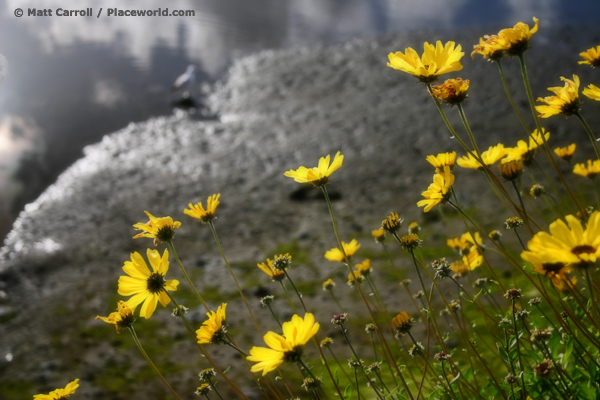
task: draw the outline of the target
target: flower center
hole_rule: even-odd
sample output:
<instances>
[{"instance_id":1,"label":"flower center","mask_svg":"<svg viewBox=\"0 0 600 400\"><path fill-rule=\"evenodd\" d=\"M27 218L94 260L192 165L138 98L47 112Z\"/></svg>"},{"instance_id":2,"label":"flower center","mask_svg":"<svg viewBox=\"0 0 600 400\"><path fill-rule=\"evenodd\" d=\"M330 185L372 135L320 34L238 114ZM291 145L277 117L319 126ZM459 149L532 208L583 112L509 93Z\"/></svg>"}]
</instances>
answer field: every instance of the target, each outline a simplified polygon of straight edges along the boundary
<instances>
[{"instance_id":1,"label":"flower center","mask_svg":"<svg viewBox=\"0 0 600 400\"><path fill-rule=\"evenodd\" d=\"M555 274L559 274L562 269L564 268L564 264L562 263L547 263L542 265L543 268L546 273L547 274L551 276Z\"/></svg>"},{"instance_id":2,"label":"flower center","mask_svg":"<svg viewBox=\"0 0 600 400\"><path fill-rule=\"evenodd\" d=\"M292 350L284 352L284 361L294 363L299 361L303 353L303 346L296 346Z\"/></svg>"},{"instance_id":3,"label":"flower center","mask_svg":"<svg viewBox=\"0 0 600 400\"><path fill-rule=\"evenodd\" d=\"M158 293L162 290L164 289L165 280L163 275L162 275L158 273L152 273L148 279L147 280L147 290L151 293Z\"/></svg>"},{"instance_id":4,"label":"flower center","mask_svg":"<svg viewBox=\"0 0 600 400\"><path fill-rule=\"evenodd\" d=\"M168 241L173 239L175 232L175 228L171 225L166 225L160 228L159 228L156 234L156 237L159 241L164 242L168 242Z\"/></svg>"},{"instance_id":5,"label":"flower center","mask_svg":"<svg viewBox=\"0 0 600 400\"><path fill-rule=\"evenodd\" d=\"M579 256L581 254L592 254L596 252L596 250L593 246L587 245L578 245L580 246L575 246L571 251L572 253Z\"/></svg>"}]
</instances>

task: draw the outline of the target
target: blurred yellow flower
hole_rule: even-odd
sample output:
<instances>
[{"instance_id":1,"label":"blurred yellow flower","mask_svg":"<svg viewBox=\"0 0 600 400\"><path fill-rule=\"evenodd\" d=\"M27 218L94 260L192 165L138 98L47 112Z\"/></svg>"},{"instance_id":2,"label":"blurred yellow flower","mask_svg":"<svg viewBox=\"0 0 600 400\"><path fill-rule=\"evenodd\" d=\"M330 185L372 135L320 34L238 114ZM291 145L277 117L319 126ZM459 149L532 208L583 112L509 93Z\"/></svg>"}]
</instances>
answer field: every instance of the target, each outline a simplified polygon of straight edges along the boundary
<instances>
[{"instance_id":1,"label":"blurred yellow flower","mask_svg":"<svg viewBox=\"0 0 600 400\"><path fill-rule=\"evenodd\" d=\"M460 60L464 54L461 50L461 45L455 46L455 42L450 41L443 45L441 41L437 41L435 46L426 42L424 44L424 52L420 58L418 54L414 49L410 48L405 49L405 53L399 52L388 54L389 61L386 65L394 69L409 73L417 78L421 82L428 84L437 80L440 75L455 71L460 71L463 67L460 62Z\"/></svg>"},{"instance_id":2,"label":"blurred yellow flower","mask_svg":"<svg viewBox=\"0 0 600 400\"><path fill-rule=\"evenodd\" d=\"M390 234L393 234L399 230L404 220L403 218L399 218L398 214L394 212L391 212L389 216L384 220L382 222L381 229Z\"/></svg>"},{"instance_id":3,"label":"blurred yellow flower","mask_svg":"<svg viewBox=\"0 0 600 400\"><path fill-rule=\"evenodd\" d=\"M383 242L385 239L385 230L384 230L380 228L372 231L372 235L376 242Z\"/></svg>"},{"instance_id":4,"label":"blurred yellow flower","mask_svg":"<svg viewBox=\"0 0 600 400\"><path fill-rule=\"evenodd\" d=\"M263 263L258 263L257 266L271 278L275 281L280 281L284 279L285 277L285 272L282 270L275 269L273 265L273 261L269 259L267 259L267 264Z\"/></svg>"},{"instance_id":5,"label":"blurred yellow flower","mask_svg":"<svg viewBox=\"0 0 600 400\"><path fill-rule=\"evenodd\" d=\"M343 249L345 250L343 254L340 249L336 247L331 249L325 253L325 258L331 261L336 261L343 262L345 261L344 254L348 257L349 258L354 255L361 246L354 238L350 243L342 242Z\"/></svg>"},{"instance_id":6,"label":"blurred yellow flower","mask_svg":"<svg viewBox=\"0 0 600 400\"><path fill-rule=\"evenodd\" d=\"M42 394L34 395L33 400L60 400L67 399L70 395L74 394L79 385L78 383L79 379L75 379L75 380L66 385L66 387L62 389L57 389L53 391L48 394Z\"/></svg>"},{"instance_id":7,"label":"blurred yellow flower","mask_svg":"<svg viewBox=\"0 0 600 400\"><path fill-rule=\"evenodd\" d=\"M514 161L503 162L498 165L499 172L503 179L507 181L514 181L519 178L523 170L523 162L519 160L512 160Z\"/></svg>"},{"instance_id":8,"label":"blurred yellow flower","mask_svg":"<svg viewBox=\"0 0 600 400\"><path fill-rule=\"evenodd\" d=\"M497 35L485 35L479 39L479 44L473 46L473 50L471 54L472 58L477 54L481 54L483 58L493 62L498 60L504 56L504 51L507 47L506 39L501 38Z\"/></svg>"},{"instance_id":9,"label":"blurred yellow flower","mask_svg":"<svg viewBox=\"0 0 600 400\"><path fill-rule=\"evenodd\" d=\"M447 245L453 249L458 251L463 252L471 247L471 246L476 244L481 245L482 243L482 239L479 232L475 232L475 241L473 238L472 234L468 232L464 234L459 238L447 239Z\"/></svg>"},{"instance_id":10,"label":"blurred yellow flower","mask_svg":"<svg viewBox=\"0 0 600 400\"><path fill-rule=\"evenodd\" d=\"M584 57L584 61L580 61L577 63L582 64L587 64L595 68L600 66L600 45L595 47L593 47L579 54L583 59Z\"/></svg>"},{"instance_id":11,"label":"blurred yellow flower","mask_svg":"<svg viewBox=\"0 0 600 400\"><path fill-rule=\"evenodd\" d=\"M561 263L582 268L586 268L594 266L600 256L600 212L594 211L591 215L585 228L576 216L570 215L565 216L566 222L560 219L550 224L548 233L543 231L536 233L528 243L528 251L521 252L521 258L534 264L554 264Z\"/></svg>"},{"instance_id":12,"label":"blurred yellow flower","mask_svg":"<svg viewBox=\"0 0 600 400\"><path fill-rule=\"evenodd\" d=\"M476 247L472 247L468 254L464 255L461 260L451 263L451 268L457 275L461 276L467 272L473 270L481 265L483 261L483 257L479 251Z\"/></svg>"},{"instance_id":13,"label":"blurred yellow flower","mask_svg":"<svg viewBox=\"0 0 600 400\"><path fill-rule=\"evenodd\" d=\"M196 332L198 343L203 344L221 344L225 338L226 332L226 309L227 303L224 303L220 306L219 306L216 312L212 311L207 312L208 320L204 321L201 327Z\"/></svg>"},{"instance_id":14,"label":"blurred yellow flower","mask_svg":"<svg viewBox=\"0 0 600 400\"><path fill-rule=\"evenodd\" d=\"M429 212L436 204L443 204L447 202L451 195L451 189L454 182L454 176L450 171L449 167L445 165L443 174L435 174L433 178L433 182L426 191L422 192L422 196L426 198L420 201L416 204L420 207L425 206L424 212Z\"/></svg>"},{"instance_id":15,"label":"blurred yellow flower","mask_svg":"<svg viewBox=\"0 0 600 400\"><path fill-rule=\"evenodd\" d=\"M322 283L323 290L331 290L335 287L335 283L331 278Z\"/></svg>"},{"instance_id":16,"label":"blurred yellow flower","mask_svg":"<svg viewBox=\"0 0 600 400\"><path fill-rule=\"evenodd\" d=\"M347 284L352 287L355 286L357 282L362 283L365 279L365 278L361 272L362 271L355 270L357 271L353 271L348 275L348 279Z\"/></svg>"},{"instance_id":17,"label":"blurred yellow flower","mask_svg":"<svg viewBox=\"0 0 600 400\"><path fill-rule=\"evenodd\" d=\"M465 101L468 96L468 93L470 82L469 80L462 80L460 77L455 79L449 79L440 85L432 86L432 96L440 100L442 104L445 103L451 106L459 104Z\"/></svg>"},{"instance_id":18,"label":"blurred yellow flower","mask_svg":"<svg viewBox=\"0 0 600 400\"><path fill-rule=\"evenodd\" d=\"M310 339L318 332L320 325L316 323L313 314L306 313L304 319L295 314L291 321L285 322L282 326L283 336L270 331L263 338L269 348L261 347L253 347L250 351L250 355L247 360L258 363L251 367L251 372L258 372L262 371L263 376L275 369L285 361L292 362L296 362L300 360L302 354L303 348Z\"/></svg>"},{"instance_id":19,"label":"blurred yellow flower","mask_svg":"<svg viewBox=\"0 0 600 400\"><path fill-rule=\"evenodd\" d=\"M510 161L522 161L525 166L529 165L533 162L536 150L539 146L543 145L544 141L548 141L550 136L550 132L546 132L544 128L541 129L544 135L543 139L537 129L530 135L529 144L523 140L519 140L516 147L512 148L507 148L505 149L507 157L503 160L503 164Z\"/></svg>"},{"instance_id":20,"label":"blurred yellow flower","mask_svg":"<svg viewBox=\"0 0 600 400\"><path fill-rule=\"evenodd\" d=\"M117 311L112 313L107 317L98 316L94 319L99 319L107 323L115 325L117 333L120 333L118 328L128 327L132 325L135 320L134 314L135 308L131 309L125 301L118 301Z\"/></svg>"},{"instance_id":21,"label":"blurred yellow flower","mask_svg":"<svg viewBox=\"0 0 600 400\"><path fill-rule=\"evenodd\" d=\"M414 323L415 322L411 319L406 311L403 311L396 315L392 320L393 328L395 334L398 335L404 334L410 331Z\"/></svg>"},{"instance_id":22,"label":"blurred yellow flower","mask_svg":"<svg viewBox=\"0 0 600 400\"><path fill-rule=\"evenodd\" d=\"M284 173L285 176L292 178L299 183L310 183L317 188L325 185L328 183L330 175L342 166L344 156L338 151L334 158L334 159L330 166L330 154L326 158L321 157L318 164L318 167L308 168L302 166L295 170L290 170Z\"/></svg>"},{"instance_id":23,"label":"blurred yellow flower","mask_svg":"<svg viewBox=\"0 0 600 400\"><path fill-rule=\"evenodd\" d=\"M363 262L356 265L355 266L355 267L361 274L366 276L367 275L371 272L370 259L365 259Z\"/></svg>"},{"instance_id":24,"label":"blurred yellow flower","mask_svg":"<svg viewBox=\"0 0 600 400\"><path fill-rule=\"evenodd\" d=\"M196 205L188 204L189 209L183 209L184 214L194 218L198 219L204 223L206 223L216 218L215 213L217 207L220 203L219 199L220 197L220 193L208 197L205 210L201 202L197 203Z\"/></svg>"},{"instance_id":25,"label":"blurred yellow flower","mask_svg":"<svg viewBox=\"0 0 600 400\"><path fill-rule=\"evenodd\" d=\"M576 148L576 144L572 143L566 147L562 148L559 147L554 149L554 151L558 157L566 161L570 161L573 156L574 152Z\"/></svg>"},{"instance_id":26,"label":"blurred yellow flower","mask_svg":"<svg viewBox=\"0 0 600 400\"><path fill-rule=\"evenodd\" d=\"M500 31L498 35L499 37L499 45L500 43L507 56L517 56L526 51L529 47L529 42L533 34L537 32L539 28L539 20L533 16L534 26L531 28L526 24L522 22L518 22L513 28L507 28Z\"/></svg>"},{"instance_id":27,"label":"blurred yellow flower","mask_svg":"<svg viewBox=\"0 0 600 400\"><path fill-rule=\"evenodd\" d=\"M170 303L170 299L166 292L169 291L176 291L179 281L175 280L165 280L166 273L168 272L169 264L168 258L169 256L168 250L164 250L162 258L157 250L147 249L147 257L153 269L151 274L144 259L138 252L131 253L131 260L124 263L123 270L129 276L120 276L118 283L118 293L123 296L132 296L127 302L127 306L133 310L141 303L144 302L140 310L140 316L146 318L150 318L154 311L158 301L165 307Z\"/></svg>"},{"instance_id":28,"label":"blurred yellow flower","mask_svg":"<svg viewBox=\"0 0 600 400\"><path fill-rule=\"evenodd\" d=\"M600 172L600 160L587 160L587 166L582 163L575 165L573 169L573 173L591 179L595 178Z\"/></svg>"},{"instance_id":29,"label":"blurred yellow flower","mask_svg":"<svg viewBox=\"0 0 600 400\"><path fill-rule=\"evenodd\" d=\"M143 237L152 238L154 239L154 245L157 245L157 242L166 242L173 239L175 233L175 229L177 229L181 226L181 222L176 221L174 222L170 216L157 218L148 212L144 211L150 220L148 223L137 223L133 225L135 229L143 232L133 237L135 239Z\"/></svg>"},{"instance_id":30,"label":"blurred yellow flower","mask_svg":"<svg viewBox=\"0 0 600 400\"><path fill-rule=\"evenodd\" d=\"M600 88L592 84L589 85L589 86L583 89L582 94L591 99L596 101L600 101Z\"/></svg>"},{"instance_id":31,"label":"blurred yellow flower","mask_svg":"<svg viewBox=\"0 0 600 400\"><path fill-rule=\"evenodd\" d=\"M556 115L561 115L568 116L573 115L579 111L580 107L579 94L578 94L580 83L579 77L577 75L573 75L573 81L563 77L560 79L565 82L564 87L551 87L547 89L557 95L543 98L538 98L537 101L546 103L546 105L535 106L536 110L540 113L538 117L547 118Z\"/></svg>"},{"instance_id":32,"label":"blurred yellow flower","mask_svg":"<svg viewBox=\"0 0 600 400\"><path fill-rule=\"evenodd\" d=\"M454 151L450 153L438 153L437 156L432 155L426 156L426 161L427 161L436 168L435 173L439 173L443 172L443 166L449 166L451 170L454 168L457 153Z\"/></svg>"},{"instance_id":33,"label":"blurred yellow flower","mask_svg":"<svg viewBox=\"0 0 600 400\"><path fill-rule=\"evenodd\" d=\"M487 166L492 165L502 158L506 155L506 150L503 144L499 144L495 146L490 146L489 149L481 153L482 160ZM483 170L483 167L479 161L475 157L470 154L466 156L462 156L457 160L457 164L461 167L470 169Z\"/></svg>"}]
</instances>

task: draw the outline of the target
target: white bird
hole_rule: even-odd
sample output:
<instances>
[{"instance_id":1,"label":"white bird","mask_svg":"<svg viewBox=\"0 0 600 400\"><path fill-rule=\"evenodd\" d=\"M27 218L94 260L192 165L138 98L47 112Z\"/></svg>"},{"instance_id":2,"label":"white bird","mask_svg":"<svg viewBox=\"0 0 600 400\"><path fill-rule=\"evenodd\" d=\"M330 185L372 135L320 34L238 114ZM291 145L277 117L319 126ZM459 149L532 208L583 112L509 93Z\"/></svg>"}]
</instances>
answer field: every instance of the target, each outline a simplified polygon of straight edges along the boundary
<instances>
[{"instance_id":1,"label":"white bird","mask_svg":"<svg viewBox=\"0 0 600 400\"><path fill-rule=\"evenodd\" d=\"M195 73L195 65L188 65L186 72L181 75L176 79L171 88L174 91L184 88L185 90L182 97L186 98L190 96L189 91L193 86L196 80Z\"/></svg>"}]
</instances>

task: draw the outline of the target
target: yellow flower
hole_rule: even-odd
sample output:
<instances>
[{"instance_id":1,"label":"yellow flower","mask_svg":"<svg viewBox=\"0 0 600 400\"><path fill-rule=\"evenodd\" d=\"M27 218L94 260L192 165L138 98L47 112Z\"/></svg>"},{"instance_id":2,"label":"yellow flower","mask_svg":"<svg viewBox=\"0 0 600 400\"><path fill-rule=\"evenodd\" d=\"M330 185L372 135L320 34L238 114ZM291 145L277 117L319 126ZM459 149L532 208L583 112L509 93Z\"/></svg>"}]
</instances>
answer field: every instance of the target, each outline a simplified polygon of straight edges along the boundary
<instances>
[{"instance_id":1,"label":"yellow flower","mask_svg":"<svg viewBox=\"0 0 600 400\"><path fill-rule=\"evenodd\" d=\"M483 58L493 62L501 59L504 55L504 51L507 47L506 39L501 38L497 35L485 35L479 39L479 44L473 46L473 50L471 54L472 58L474 59L475 54L481 54Z\"/></svg>"},{"instance_id":2,"label":"yellow flower","mask_svg":"<svg viewBox=\"0 0 600 400\"><path fill-rule=\"evenodd\" d=\"M444 204L449 200L451 193L451 189L454 182L454 176L450 171L450 167L446 166L444 168L444 174L435 174L433 178L433 182L426 191L422 192L422 196L426 198L420 201L416 204L420 207L425 206L424 212L429 212L436 204Z\"/></svg>"},{"instance_id":3,"label":"yellow flower","mask_svg":"<svg viewBox=\"0 0 600 400\"><path fill-rule=\"evenodd\" d=\"M369 274L371 271L370 261L369 259L365 259L362 263L355 265L355 267L361 274L365 276Z\"/></svg>"},{"instance_id":4,"label":"yellow flower","mask_svg":"<svg viewBox=\"0 0 600 400\"><path fill-rule=\"evenodd\" d=\"M467 271L471 271L478 267L482 264L483 260L483 256L480 254L478 249L474 245L466 256L465 254L461 260L451 263L451 268L456 274L460 276L464 275Z\"/></svg>"},{"instance_id":5,"label":"yellow flower","mask_svg":"<svg viewBox=\"0 0 600 400\"><path fill-rule=\"evenodd\" d=\"M479 232L475 232L475 241L472 236L468 231L459 238L447 239L447 245L453 249L458 251L461 253L465 252L473 246L477 244L480 245L482 244L482 240ZM476 245L474 249L477 249Z\"/></svg>"},{"instance_id":6,"label":"yellow flower","mask_svg":"<svg viewBox=\"0 0 600 400\"><path fill-rule=\"evenodd\" d=\"M201 327L196 332L198 343L203 344L222 344L225 337L226 331L226 309L227 303L224 303L220 306L219 306L216 312L212 311L207 312L208 320L204 321Z\"/></svg>"},{"instance_id":7,"label":"yellow flower","mask_svg":"<svg viewBox=\"0 0 600 400\"><path fill-rule=\"evenodd\" d=\"M595 178L600 172L600 160L587 160L587 166L582 163L575 165L573 169L573 173L591 179Z\"/></svg>"},{"instance_id":8,"label":"yellow flower","mask_svg":"<svg viewBox=\"0 0 600 400\"><path fill-rule=\"evenodd\" d=\"M557 220L549 225L549 232L538 232L528 243L528 251L521 252L521 258L534 264L555 264L560 263L581 268L592 267L600 256L600 212L596 211L590 216L586 229L574 215L565 216L566 223L562 220Z\"/></svg>"},{"instance_id":9,"label":"yellow flower","mask_svg":"<svg viewBox=\"0 0 600 400\"><path fill-rule=\"evenodd\" d=\"M62 389L57 389L53 391L48 394L42 394L34 395L33 400L60 400L65 399L69 396L75 393L76 389L79 387L78 383L79 379L75 379L75 380L66 385L66 387Z\"/></svg>"},{"instance_id":10,"label":"yellow flower","mask_svg":"<svg viewBox=\"0 0 600 400\"><path fill-rule=\"evenodd\" d=\"M546 103L546 105L535 106L536 110L540 113L539 117L546 118L556 115L561 115L568 116L573 115L578 112L580 108L580 104L578 90L579 92L580 81L577 75L573 75L573 80L571 80L561 77L561 80L565 82L565 87L551 87L547 89L557 95L543 98L538 98L537 101Z\"/></svg>"},{"instance_id":11,"label":"yellow flower","mask_svg":"<svg viewBox=\"0 0 600 400\"><path fill-rule=\"evenodd\" d=\"M342 242L343 250L344 248L344 253L337 247L331 249L325 253L325 258L330 261L334 261L345 262L344 254L349 258L354 255L361 246L354 238L350 243Z\"/></svg>"},{"instance_id":12,"label":"yellow flower","mask_svg":"<svg viewBox=\"0 0 600 400\"><path fill-rule=\"evenodd\" d=\"M482 160L487 166L492 165L502 158L506 155L506 150L503 144L499 144L495 146L490 146L489 149L481 153ZM479 161L475 157L470 154L466 155L468 156L463 156L457 160L457 164L461 167L470 169L483 170L483 167Z\"/></svg>"},{"instance_id":13,"label":"yellow flower","mask_svg":"<svg viewBox=\"0 0 600 400\"><path fill-rule=\"evenodd\" d=\"M582 64L586 64L590 65L595 68L600 66L600 45L593 48L591 48L579 54L580 56L584 58L584 61L580 61L577 63Z\"/></svg>"},{"instance_id":14,"label":"yellow flower","mask_svg":"<svg viewBox=\"0 0 600 400\"><path fill-rule=\"evenodd\" d=\"M455 79L448 79L443 84L434 86L432 88L432 96L440 100L442 104L445 102L451 106L459 104L465 101L468 96L468 93L470 82L469 80L462 80L460 77Z\"/></svg>"},{"instance_id":15,"label":"yellow flower","mask_svg":"<svg viewBox=\"0 0 600 400\"><path fill-rule=\"evenodd\" d=\"M392 319L392 323L394 327L394 332L397 336L409 332L414 324L414 321L411 319L406 311L402 311L396 316Z\"/></svg>"},{"instance_id":16,"label":"yellow flower","mask_svg":"<svg viewBox=\"0 0 600 400\"><path fill-rule=\"evenodd\" d=\"M441 41L437 41L435 46L426 42L424 44L424 52L420 58L418 54L414 49L410 48L405 49L405 53L399 52L393 53L389 53L387 66L410 74L416 77L421 82L428 84L437 80L440 75L455 71L460 71L463 67L460 62L460 60L464 54L461 50L461 45L455 46L455 42L450 41L443 45Z\"/></svg>"},{"instance_id":17,"label":"yellow flower","mask_svg":"<svg viewBox=\"0 0 600 400\"><path fill-rule=\"evenodd\" d=\"M153 269L151 274L143 257L137 252L131 253L131 260L124 263L123 270L129 276L120 276L118 283L118 293L123 296L132 296L127 302L127 306L134 310L140 303L144 302L140 310L140 316L146 318L150 318L154 311L158 301L165 307L170 303L170 299L166 292L169 291L176 291L179 281L175 280L171 280L165 281L165 277L169 267L169 263L168 259L169 255L168 250L164 250L162 258L157 250L147 249L147 257Z\"/></svg>"},{"instance_id":18,"label":"yellow flower","mask_svg":"<svg viewBox=\"0 0 600 400\"><path fill-rule=\"evenodd\" d=\"M271 278L275 281L280 281L284 279L285 277L285 272L282 270L275 269L273 265L273 261L269 259L267 259L267 264L263 263L258 263L257 266Z\"/></svg>"},{"instance_id":19,"label":"yellow flower","mask_svg":"<svg viewBox=\"0 0 600 400\"><path fill-rule=\"evenodd\" d=\"M335 287L335 283L331 278L322 283L323 290L331 290Z\"/></svg>"},{"instance_id":20,"label":"yellow flower","mask_svg":"<svg viewBox=\"0 0 600 400\"><path fill-rule=\"evenodd\" d=\"M600 88L592 84L591 83L588 87L583 89L582 94L589 98L593 100L600 101Z\"/></svg>"},{"instance_id":21,"label":"yellow flower","mask_svg":"<svg viewBox=\"0 0 600 400\"><path fill-rule=\"evenodd\" d=\"M384 220L382 222L381 229L390 234L393 234L399 230L404 220L403 218L399 218L398 214L394 212L391 212L389 216Z\"/></svg>"},{"instance_id":22,"label":"yellow flower","mask_svg":"<svg viewBox=\"0 0 600 400\"><path fill-rule=\"evenodd\" d=\"M220 193L208 197L206 209L204 209L201 202L197 203L196 205L188 204L189 209L183 209L184 214L188 215L194 218L198 219L204 223L206 223L216 218L215 213L216 209L219 204Z\"/></svg>"},{"instance_id":23,"label":"yellow flower","mask_svg":"<svg viewBox=\"0 0 600 400\"><path fill-rule=\"evenodd\" d=\"M118 301L117 311L112 313L107 317L98 316L94 319L99 319L107 323L115 325L117 333L120 333L118 328L129 327L132 325L135 320L134 314L135 308L131 309L125 301Z\"/></svg>"},{"instance_id":24,"label":"yellow flower","mask_svg":"<svg viewBox=\"0 0 600 400\"><path fill-rule=\"evenodd\" d=\"M517 23L514 27L501 30L498 35L499 37L499 42L508 56L517 56L526 51L529 47L529 42L533 34L537 32L539 28L539 20L533 16L534 25L532 29L526 24L522 22Z\"/></svg>"},{"instance_id":25,"label":"yellow flower","mask_svg":"<svg viewBox=\"0 0 600 400\"><path fill-rule=\"evenodd\" d=\"M385 239L385 230L384 230L380 228L372 231L372 235L376 242L383 242Z\"/></svg>"},{"instance_id":26,"label":"yellow flower","mask_svg":"<svg viewBox=\"0 0 600 400\"><path fill-rule=\"evenodd\" d=\"M420 225L416 222L411 222L408 227L408 232L411 233L417 234L419 233L421 229Z\"/></svg>"},{"instance_id":27,"label":"yellow flower","mask_svg":"<svg viewBox=\"0 0 600 400\"><path fill-rule=\"evenodd\" d=\"M555 149L554 150L558 157L566 161L570 161L573 156L574 152L576 148L576 145L577 144L573 143L568 146L563 148L559 147Z\"/></svg>"},{"instance_id":28,"label":"yellow flower","mask_svg":"<svg viewBox=\"0 0 600 400\"><path fill-rule=\"evenodd\" d=\"M251 372L258 372L262 371L263 376L275 369L285 361L291 362L295 362L299 361L305 344L318 332L320 325L316 323L313 314L306 313L304 319L295 314L291 321L285 322L282 326L283 336L270 331L263 338L269 348L261 347L253 347L250 351L250 355L247 360L258 363L251 367Z\"/></svg>"},{"instance_id":29,"label":"yellow flower","mask_svg":"<svg viewBox=\"0 0 600 400\"><path fill-rule=\"evenodd\" d=\"M456 158L456 151L449 153L440 153L436 156L431 155L427 156L426 160L437 169L434 171L437 173L443 173L443 166L449 166L451 170L453 169L455 164Z\"/></svg>"},{"instance_id":30,"label":"yellow flower","mask_svg":"<svg viewBox=\"0 0 600 400\"><path fill-rule=\"evenodd\" d=\"M133 237L135 239L143 237L154 238L154 245L157 245L157 242L166 242L172 240L175 233L175 229L177 229L181 226L181 222L176 221L174 222L170 216L157 218L152 215L148 212L144 211L150 220L148 223L137 223L133 225L135 229L143 232Z\"/></svg>"},{"instance_id":31,"label":"yellow flower","mask_svg":"<svg viewBox=\"0 0 600 400\"><path fill-rule=\"evenodd\" d=\"M522 172L523 168L523 162L519 160L520 161L514 161L502 162L498 167L500 174L506 181L514 181L519 178Z\"/></svg>"},{"instance_id":32,"label":"yellow flower","mask_svg":"<svg viewBox=\"0 0 600 400\"><path fill-rule=\"evenodd\" d=\"M356 282L361 283L365 280L365 278L361 272L362 271L353 271L348 275L348 279L347 284L352 287L356 286Z\"/></svg>"},{"instance_id":33,"label":"yellow flower","mask_svg":"<svg viewBox=\"0 0 600 400\"><path fill-rule=\"evenodd\" d=\"M543 145L544 141L548 141L550 136L550 132L546 132L544 128L541 129L544 134L543 139L537 129L532 133L529 139L529 144L523 140L519 140L516 148L505 148L507 157L503 160L503 164L510 161L522 161L524 165L528 166L533 162L536 150L539 146Z\"/></svg>"},{"instance_id":34,"label":"yellow flower","mask_svg":"<svg viewBox=\"0 0 600 400\"><path fill-rule=\"evenodd\" d=\"M320 187L325 185L328 183L330 175L342 166L344 156L338 151L334 158L334 159L330 166L330 154L326 158L321 157L318 164L318 167L308 168L302 166L295 170L290 170L284 173L285 176L292 178L299 183L311 183L314 187Z\"/></svg>"}]
</instances>

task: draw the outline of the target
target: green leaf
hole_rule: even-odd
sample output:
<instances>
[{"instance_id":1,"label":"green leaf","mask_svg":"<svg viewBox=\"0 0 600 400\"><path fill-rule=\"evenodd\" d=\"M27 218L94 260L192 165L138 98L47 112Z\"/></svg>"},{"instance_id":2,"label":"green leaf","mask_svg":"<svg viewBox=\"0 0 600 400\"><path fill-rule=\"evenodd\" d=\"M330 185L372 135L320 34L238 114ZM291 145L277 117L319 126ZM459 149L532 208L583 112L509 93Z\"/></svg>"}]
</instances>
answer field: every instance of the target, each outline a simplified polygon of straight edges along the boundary
<instances>
[{"instance_id":1,"label":"green leaf","mask_svg":"<svg viewBox=\"0 0 600 400\"><path fill-rule=\"evenodd\" d=\"M344 391L344 392L343 396L344 400L347 400L351 397L352 393L352 388L350 384L348 384Z\"/></svg>"},{"instance_id":2,"label":"green leaf","mask_svg":"<svg viewBox=\"0 0 600 400\"><path fill-rule=\"evenodd\" d=\"M223 374L225 374L230 370L231 366L229 366L226 368L227 369L223 371Z\"/></svg>"},{"instance_id":3,"label":"green leaf","mask_svg":"<svg viewBox=\"0 0 600 400\"><path fill-rule=\"evenodd\" d=\"M337 386L338 384L339 386L339 380L338 369L335 369L334 374L334 380Z\"/></svg>"}]
</instances>

